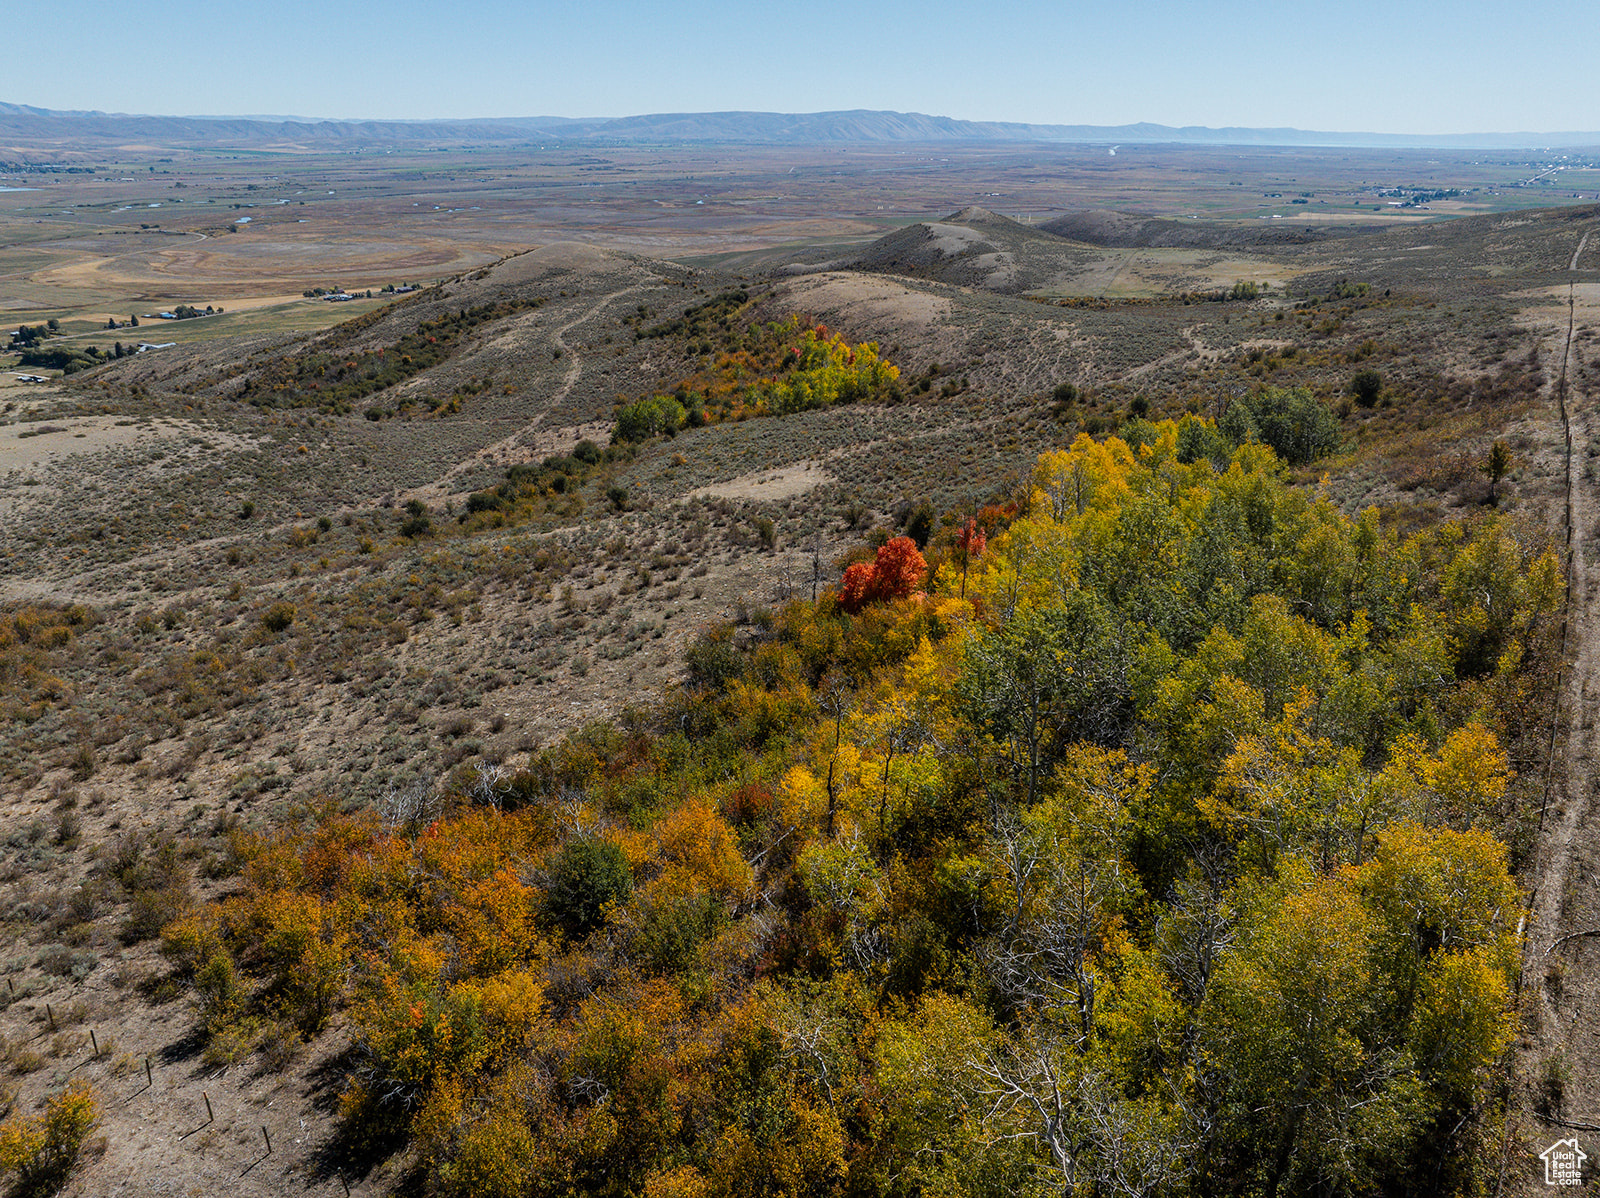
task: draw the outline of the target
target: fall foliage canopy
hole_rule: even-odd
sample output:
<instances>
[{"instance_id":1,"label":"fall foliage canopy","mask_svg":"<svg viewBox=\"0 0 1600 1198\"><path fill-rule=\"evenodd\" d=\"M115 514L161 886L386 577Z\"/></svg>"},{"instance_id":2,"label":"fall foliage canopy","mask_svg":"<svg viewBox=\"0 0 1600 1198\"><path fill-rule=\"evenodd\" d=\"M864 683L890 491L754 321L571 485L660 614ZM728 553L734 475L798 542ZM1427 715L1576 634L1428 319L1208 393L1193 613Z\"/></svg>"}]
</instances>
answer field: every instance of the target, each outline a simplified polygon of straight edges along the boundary
<instances>
[{"instance_id":1,"label":"fall foliage canopy","mask_svg":"<svg viewBox=\"0 0 1600 1198\"><path fill-rule=\"evenodd\" d=\"M1493 1069L1510 1042L1521 899L1501 836L1528 797L1518 747L1537 742L1558 641L1558 560L1494 515L1406 535L1291 486L1270 448L1245 443L1224 462L1182 451L1170 421L1141 446L1084 437L1039 459L1026 505L984 528L959 525L936 550L966 553L966 597L903 536L846 570L835 601L796 602L760 621L711 629L691 648L688 680L617 724L590 724L511 769L462 769L439 783L444 815L426 822L326 809L283 831L238 838L239 878L229 898L188 911L163 934L175 972L192 986L204 1037L269 1010L306 1036L337 1022L352 1045L341 1116L348 1134L407 1142L431 1192L443 1195L1223 1194L1481 1192L1500 1145Z\"/></svg>"}]
</instances>

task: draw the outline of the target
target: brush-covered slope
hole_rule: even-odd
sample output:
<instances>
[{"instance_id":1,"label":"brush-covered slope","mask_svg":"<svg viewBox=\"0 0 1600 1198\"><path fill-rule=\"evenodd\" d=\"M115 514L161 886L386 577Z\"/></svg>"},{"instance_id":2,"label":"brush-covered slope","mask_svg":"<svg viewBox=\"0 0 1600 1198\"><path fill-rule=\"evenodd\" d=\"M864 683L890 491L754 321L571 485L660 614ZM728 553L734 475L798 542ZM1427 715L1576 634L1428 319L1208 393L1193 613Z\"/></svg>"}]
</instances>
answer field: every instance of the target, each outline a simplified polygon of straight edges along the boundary
<instances>
[{"instance_id":1,"label":"brush-covered slope","mask_svg":"<svg viewBox=\"0 0 1600 1198\"><path fill-rule=\"evenodd\" d=\"M1288 222L1258 226L1236 226L1212 222L1169 220L1110 210L1091 210L1064 215L1039 225L1038 230L1075 241L1098 246L1126 248L1157 248L1230 249L1309 244L1327 239L1326 233Z\"/></svg>"},{"instance_id":2,"label":"brush-covered slope","mask_svg":"<svg viewBox=\"0 0 1600 1198\"><path fill-rule=\"evenodd\" d=\"M848 264L855 269L925 278L965 287L1015 294L1040 288L1061 277L1073 274L1094 254L1059 237L972 205L937 221L917 223L878 239Z\"/></svg>"}]
</instances>

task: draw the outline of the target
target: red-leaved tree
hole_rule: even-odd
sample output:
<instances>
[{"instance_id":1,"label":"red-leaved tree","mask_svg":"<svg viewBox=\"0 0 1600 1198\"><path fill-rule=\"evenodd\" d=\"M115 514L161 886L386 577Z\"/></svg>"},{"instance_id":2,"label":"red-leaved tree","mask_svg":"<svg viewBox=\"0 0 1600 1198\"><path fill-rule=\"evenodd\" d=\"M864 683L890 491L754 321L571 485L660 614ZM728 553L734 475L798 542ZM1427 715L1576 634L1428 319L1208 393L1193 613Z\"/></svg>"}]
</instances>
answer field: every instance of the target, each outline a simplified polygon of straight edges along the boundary
<instances>
[{"instance_id":1,"label":"red-leaved tree","mask_svg":"<svg viewBox=\"0 0 1600 1198\"><path fill-rule=\"evenodd\" d=\"M838 591L838 601L841 608L848 612L855 613L870 600L875 578L875 569L873 564L865 563L855 563L847 568Z\"/></svg>"},{"instance_id":2,"label":"red-leaved tree","mask_svg":"<svg viewBox=\"0 0 1600 1198\"><path fill-rule=\"evenodd\" d=\"M839 587L838 602L845 611L855 613L866 604L908 597L917 589L928 571L926 561L911 538L902 536L892 539L878 549L873 563L856 563L847 569Z\"/></svg>"}]
</instances>

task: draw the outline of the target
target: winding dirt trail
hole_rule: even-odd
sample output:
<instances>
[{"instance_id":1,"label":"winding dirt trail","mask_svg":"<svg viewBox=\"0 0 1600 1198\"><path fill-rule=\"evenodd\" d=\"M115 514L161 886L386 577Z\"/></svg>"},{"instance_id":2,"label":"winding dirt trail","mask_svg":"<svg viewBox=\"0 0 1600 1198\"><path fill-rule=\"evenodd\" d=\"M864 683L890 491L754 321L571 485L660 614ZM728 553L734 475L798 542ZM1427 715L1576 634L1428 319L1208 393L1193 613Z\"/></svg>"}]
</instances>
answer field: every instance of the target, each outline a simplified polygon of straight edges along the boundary
<instances>
[{"instance_id":1,"label":"winding dirt trail","mask_svg":"<svg viewBox=\"0 0 1600 1198\"><path fill-rule=\"evenodd\" d=\"M568 361L560 386L544 400L545 411L506 437L480 448L432 482L403 493L400 498L436 499L449 493L452 484L459 476L476 467L488 465L505 465L525 447L531 435L541 428L549 411L568 396L582 376L583 358L571 349L564 340L566 334L595 318L608 307L643 291L642 284L603 296L597 303L553 331L549 342ZM593 429L573 428L569 440L574 444L584 436L593 434ZM553 452L556 446L552 445L547 450Z\"/></svg>"},{"instance_id":2,"label":"winding dirt trail","mask_svg":"<svg viewBox=\"0 0 1600 1198\"><path fill-rule=\"evenodd\" d=\"M1521 1116L1512 1125L1521 1132L1523 1168L1514 1167L1509 1193L1543 1193L1543 1174L1537 1154L1553 1142L1577 1132L1600 1133L1600 876L1600 830L1595 803L1600 739L1595 728L1594 705L1600 698L1600 486L1585 474L1586 449L1600 433L1600 413L1580 381L1574 355L1579 323L1576 284L1569 282L1567 324L1555 394L1565 442L1565 529L1568 600L1557 714L1551 742L1552 771L1547 775L1527 917L1522 986L1525 1033L1518 1056L1523 1087ZM1574 272L1591 235L1585 231L1567 268ZM1600 1160L1600 1139L1591 1135L1587 1150Z\"/></svg>"},{"instance_id":3,"label":"winding dirt trail","mask_svg":"<svg viewBox=\"0 0 1600 1198\"><path fill-rule=\"evenodd\" d=\"M1585 232L1574 252L1573 256L1568 267L1569 272L1576 272L1578 268L1578 262L1587 245L1592 232Z\"/></svg>"}]
</instances>

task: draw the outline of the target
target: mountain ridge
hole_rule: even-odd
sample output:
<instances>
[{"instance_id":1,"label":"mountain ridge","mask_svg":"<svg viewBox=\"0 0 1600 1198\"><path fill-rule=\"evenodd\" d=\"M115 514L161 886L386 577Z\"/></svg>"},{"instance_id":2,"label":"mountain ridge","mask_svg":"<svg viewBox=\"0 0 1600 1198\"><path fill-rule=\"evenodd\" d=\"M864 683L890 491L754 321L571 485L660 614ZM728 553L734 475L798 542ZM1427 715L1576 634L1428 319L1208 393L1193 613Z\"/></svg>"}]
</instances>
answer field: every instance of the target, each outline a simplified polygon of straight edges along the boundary
<instances>
[{"instance_id":1,"label":"mountain ridge","mask_svg":"<svg viewBox=\"0 0 1600 1198\"><path fill-rule=\"evenodd\" d=\"M947 116L864 109L806 113L777 113L739 110L581 118L546 116L428 120L150 115L55 109L0 102L0 142L67 137L89 140L154 139L180 144L253 144L288 140L298 143L371 141L392 143L553 141L561 143L741 142L759 144L868 144L890 142L1058 142L1129 144L1542 149L1600 145L1600 132L1535 132L1444 134L1396 134L1243 127L1169 126L1145 121L1120 125L1055 124L964 120Z\"/></svg>"}]
</instances>

